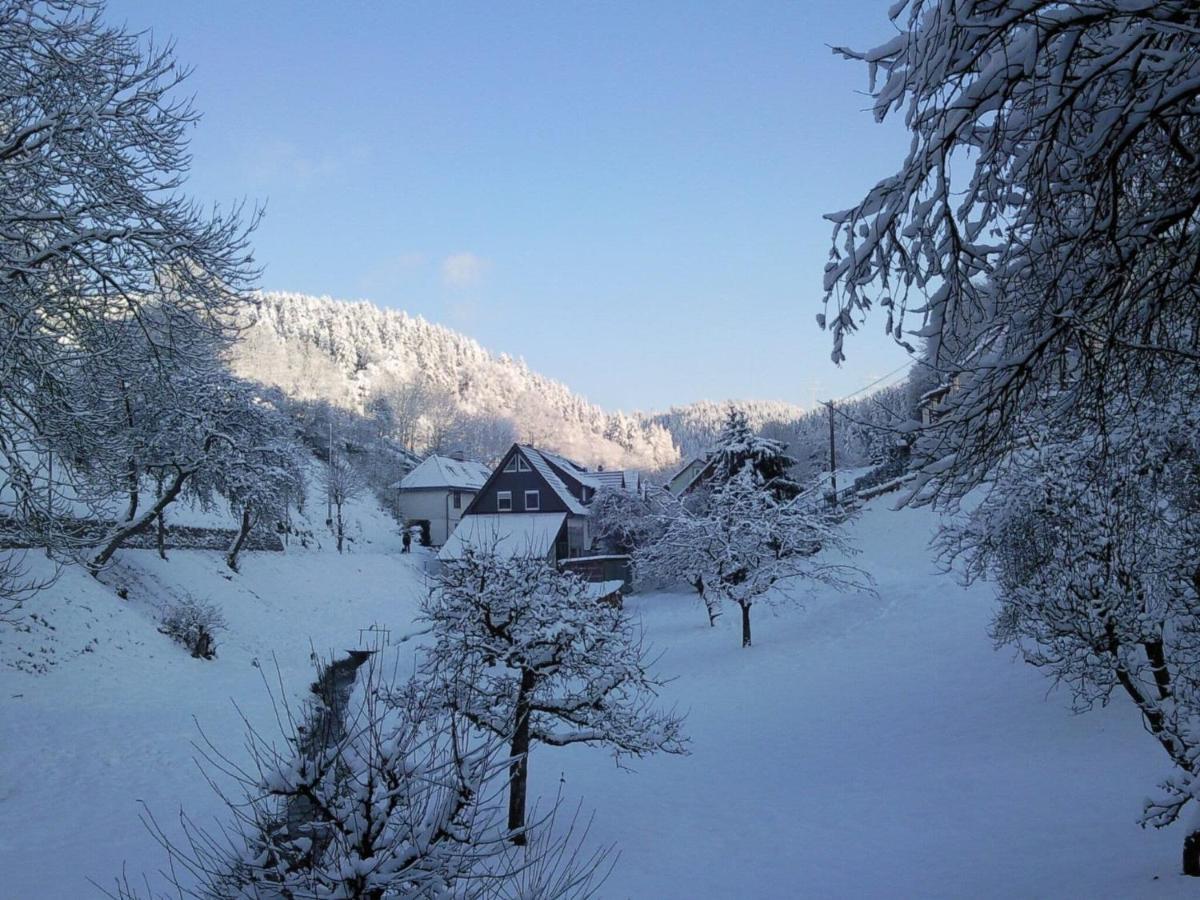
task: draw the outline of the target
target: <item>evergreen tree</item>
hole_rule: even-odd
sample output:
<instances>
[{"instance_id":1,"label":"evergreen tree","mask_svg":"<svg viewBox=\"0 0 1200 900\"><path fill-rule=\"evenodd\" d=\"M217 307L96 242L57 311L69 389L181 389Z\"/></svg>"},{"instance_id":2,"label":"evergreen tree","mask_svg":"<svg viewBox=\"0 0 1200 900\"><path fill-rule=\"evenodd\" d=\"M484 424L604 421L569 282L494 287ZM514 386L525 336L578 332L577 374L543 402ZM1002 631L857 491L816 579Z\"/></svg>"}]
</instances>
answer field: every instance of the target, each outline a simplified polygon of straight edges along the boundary
<instances>
[{"instance_id":1,"label":"evergreen tree","mask_svg":"<svg viewBox=\"0 0 1200 900\"><path fill-rule=\"evenodd\" d=\"M753 470L755 484L768 489L776 500L790 500L800 493L800 485L788 474L798 461L785 453L787 445L755 433L750 426L746 413L731 406L712 453L715 463L713 478L717 484L727 484L748 466Z\"/></svg>"}]
</instances>

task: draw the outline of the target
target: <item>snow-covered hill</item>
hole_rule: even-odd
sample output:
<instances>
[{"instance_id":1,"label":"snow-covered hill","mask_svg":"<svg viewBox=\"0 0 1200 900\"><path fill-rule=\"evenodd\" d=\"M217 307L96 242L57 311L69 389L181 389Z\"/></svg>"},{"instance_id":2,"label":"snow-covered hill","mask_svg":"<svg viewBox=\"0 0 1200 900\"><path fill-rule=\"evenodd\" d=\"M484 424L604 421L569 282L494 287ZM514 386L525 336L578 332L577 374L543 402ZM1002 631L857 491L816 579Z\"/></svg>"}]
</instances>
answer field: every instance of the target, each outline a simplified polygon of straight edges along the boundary
<instances>
[{"instance_id":1,"label":"snow-covered hill","mask_svg":"<svg viewBox=\"0 0 1200 900\"><path fill-rule=\"evenodd\" d=\"M650 758L620 770L602 750L536 748L530 761L533 793L552 794L560 787L596 812L592 840L620 845L621 857L602 897L731 897L1184 896L1194 885L1176 874L1179 832L1143 832L1134 823L1140 802L1164 768L1159 751L1123 702L1088 716L1072 716L1065 694L1048 694L1042 675L992 650L984 630L993 605L987 587L964 590L934 571L925 543L936 522L927 510L892 512L881 498L853 526L862 553L855 561L876 577L879 597L817 593L803 609L758 614L755 647L742 650L733 614L711 629L692 595L658 594L629 598L671 681L662 699L688 713L691 756ZM119 575L132 587L129 600L73 569L31 607L52 624L18 636L22 650L58 660L43 676L5 667L0 732L0 896L51 900L89 896L88 880L157 869L161 851L137 821L141 800L164 827L173 828L180 804L203 822L222 810L192 764L197 722L219 747L237 754L242 732L234 701L249 719L269 731L272 715L263 683L277 662L285 694L298 699L310 683L309 652L354 648L361 628L381 622L397 634L408 630L423 584L419 556L400 556L389 533L346 554L292 547L286 554L247 554L237 576L213 552L173 553L168 563L140 550L121 554ZM213 662L194 661L155 630L154 605L185 590L220 604L230 624ZM371 530L376 514L366 503L354 514ZM13 663L19 648L6 637L0 657Z\"/></svg>"},{"instance_id":2,"label":"snow-covered hill","mask_svg":"<svg viewBox=\"0 0 1200 900\"><path fill-rule=\"evenodd\" d=\"M778 401L746 400L731 400L722 402L700 401L681 406L674 406L663 412L641 413L637 417L644 425L666 428L685 459L698 456L710 449L725 420L731 405L746 413L750 425L757 432L770 425L783 426L792 425L804 415L805 409L799 405Z\"/></svg>"},{"instance_id":3,"label":"snow-covered hill","mask_svg":"<svg viewBox=\"0 0 1200 900\"><path fill-rule=\"evenodd\" d=\"M375 393L397 385L420 383L436 388L460 413L501 417L510 421L519 439L542 445L588 464L656 470L676 464L679 454L667 429L618 412L610 413L572 392L567 386L530 370L523 360L490 353L474 340L448 328L396 310L385 310L367 302L348 302L288 293L263 293L245 311L242 337L235 349L232 366L239 375L272 385L299 400L325 400L360 412Z\"/></svg>"}]
</instances>

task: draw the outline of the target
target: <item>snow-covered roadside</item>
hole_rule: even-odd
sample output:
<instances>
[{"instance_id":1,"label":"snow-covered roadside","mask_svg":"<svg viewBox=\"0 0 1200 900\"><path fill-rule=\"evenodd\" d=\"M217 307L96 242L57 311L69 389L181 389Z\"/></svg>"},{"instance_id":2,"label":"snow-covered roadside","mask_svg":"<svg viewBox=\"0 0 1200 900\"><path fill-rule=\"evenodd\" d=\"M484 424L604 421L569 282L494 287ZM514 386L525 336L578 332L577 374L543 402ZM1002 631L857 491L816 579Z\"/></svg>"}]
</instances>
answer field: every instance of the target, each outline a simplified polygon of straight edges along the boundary
<instances>
[{"instance_id":1,"label":"snow-covered roadside","mask_svg":"<svg viewBox=\"0 0 1200 900\"><path fill-rule=\"evenodd\" d=\"M531 761L532 789L549 797L564 779L566 795L597 811L591 838L620 845L621 859L602 896L630 898L852 896L1174 896L1192 892L1193 883L1176 874L1180 832L1142 832L1134 823L1140 801L1166 767L1125 704L1087 716L1071 716L1065 694L1049 694L1040 674L991 649L984 630L993 604L986 586L966 591L934 572L925 543L935 523L928 511L890 512L887 497L874 501L853 528L862 555L854 560L877 578L879 597L818 594L801 610L756 613L756 646L742 650L733 610L712 630L695 598L672 593L629 598L672 681L662 699L687 711L692 756L643 759L624 772L602 750L535 748ZM72 898L89 895L86 878L109 879L126 860L131 874L159 867L162 853L137 822L139 798L168 823L181 805L203 822L221 809L192 766L195 716L217 744L236 751L242 732L231 697L255 723L271 722L261 675L275 653L288 693L300 697L311 679L309 638L319 652L356 646L359 629L379 621L397 633L409 627L422 586L421 557L389 552L248 554L239 575L229 573L216 553L176 552L166 564L147 551L124 554L123 571L138 574L138 594L186 590L221 605L230 624L214 662L195 661L158 634L138 595L127 604L80 572L69 572L43 601L61 661L44 676L0 669L0 897Z\"/></svg>"}]
</instances>

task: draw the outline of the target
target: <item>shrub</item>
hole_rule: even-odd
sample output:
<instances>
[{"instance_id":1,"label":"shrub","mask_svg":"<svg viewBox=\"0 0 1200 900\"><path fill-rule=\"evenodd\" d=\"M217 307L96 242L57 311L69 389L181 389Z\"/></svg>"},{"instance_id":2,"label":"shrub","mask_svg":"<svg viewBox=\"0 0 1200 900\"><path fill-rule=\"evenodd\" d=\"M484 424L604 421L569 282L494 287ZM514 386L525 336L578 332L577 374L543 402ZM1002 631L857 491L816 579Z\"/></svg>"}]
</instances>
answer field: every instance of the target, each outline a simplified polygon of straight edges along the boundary
<instances>
[{"instance_id":1,"label":"shrub","mask_svg":"<svg viewBox=\"0 0 1200 900\"><path fill-rule=\"evenodd\" d=\"M163 614L159 631L184 646L194 658L213 659L216 655L215 633L226 629L226 623L220 610L211 603L188 597L167 606Z\"/></svg>"}]
</instances>

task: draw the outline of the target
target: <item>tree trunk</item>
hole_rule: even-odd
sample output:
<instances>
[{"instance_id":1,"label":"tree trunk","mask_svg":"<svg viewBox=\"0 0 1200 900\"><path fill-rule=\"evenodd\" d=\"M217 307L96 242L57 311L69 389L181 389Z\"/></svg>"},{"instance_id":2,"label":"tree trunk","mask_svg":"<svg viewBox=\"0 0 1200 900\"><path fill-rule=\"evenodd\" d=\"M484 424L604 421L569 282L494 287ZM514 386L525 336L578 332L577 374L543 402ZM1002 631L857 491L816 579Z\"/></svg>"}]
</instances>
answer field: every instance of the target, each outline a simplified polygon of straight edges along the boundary
<instances>
[{"instance_id":1,"label":"tree trunk","mask_svg":"<svg viewBox=\"0 0 1200 900\"><path fill-rule=\"evenodd\" d=\"M514 844L523 845L527 842L525 831L525 813L528 767L528 755L530 744L530 719L529 698L536 684L536 676L526 669L523 673L517 700L514 732L511 747L510 782L508 828Z\"/></svg>"},{"instance_id":2,"label":"tree trunk","mask_svg":"<svg viewBox=\"0 0 1200 900\"><path fill-rule=\"evenodd\" d=\"M709 621L710 627L714 627L721 610L718 602L706 594L704 581L702 576L697 575L691 582L692 586L698 593L705 605Z\"/></svg>"},{"instance_id":3,"label":"tree trunk","mask_svg":"<svg viewBox=\"0 0 1200 900\"><path fill-rule=\"evenodd\" d=\"M344 526L342 515L342 508L340 503L336 508L336 544L339 554L343 552Z\"/></svg>"},{"instance_id":4,"label":"tree trunk","mask_svg":"<svg viewBox=\"0 0 1200 900\"><path fill-rule=\"evenodd\" d=\"M165 515L160 511L156 517L156 544L158 555L165 561L167 557L165 550L165 542L166 534ZM163 492L164 475L160 472L155 475L156 485L156 497L161 497Z\"/></svg>"},{"instance_id":5,"label":"tree trunk","mask_svg":"<svg viewBox=\"0 0 1200 900\"><path fill-rule=\"evenodd\" d=\"M252 517L249 508L244 508L241 517L241 522L238 533L226 557L226 562L229 568L235 572L239 571L237 564L239 554L253 525Z\"/></svg>"},{"instance_id":6,"label":"tree trunk","mask_svg":"<svg viewBox=\"0 0 1200 900\"><path fill-rule=\"evenodd\" d=\"M742 620L742 647L751 647L750 604L738 604L741 606Z\"/></svg>"},{"instance_id":7,"label":"tree trunk","mask_svg":"<svg viewBox=\"0 0 1200 900\"><path fill-rule=\"evenodd\" d=\"M1182 857L1183 875L1196 877L1200 875L1200 831L1193 831L1185 837Z\"/></svg>"},{"instance_id":8,"label":"tree trunk","mask_svg":"<svg viewBox=\"0 0 1200 900\"><path fill-rule=\"evenodd\" d=\"M192 475L194 470L179 470L174 479L163 494L157 500L153 507L136 519L119 528L107 538L102 548L87 566L93 576L98 576L99 572L125 540L148 524L155 516L160 514L181 492L188 478Z\"/></svg>"},{"instance_id":9,"label":"tree trunk","mask_svg":"<svg viewBox=\"0 0 1200 900\"><path fill-rule=\"evenodd\" d=\"M132 521L136 515L139 504L139 474L136 459L130 458L128 462L127 480L128 486L128 507L125 519L127 521Z\"/></svg>"},{"instance_id":10,"label":"tree trunk","mask_svg":"<svg viewBox=\"0 0 1200 900\"><path fill-rule=\"evenodd\" d=\"M167 556L165 550L165 540L166 532L165 519L162 512L159 512L156 517L156 540L157 552L161 559L167 560Z\"/></svg>"}]
</instances>

